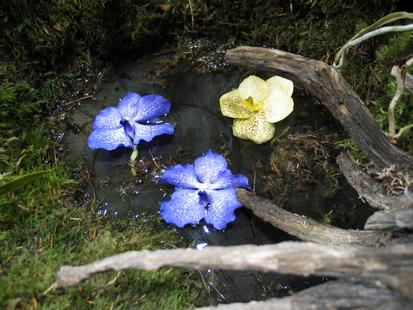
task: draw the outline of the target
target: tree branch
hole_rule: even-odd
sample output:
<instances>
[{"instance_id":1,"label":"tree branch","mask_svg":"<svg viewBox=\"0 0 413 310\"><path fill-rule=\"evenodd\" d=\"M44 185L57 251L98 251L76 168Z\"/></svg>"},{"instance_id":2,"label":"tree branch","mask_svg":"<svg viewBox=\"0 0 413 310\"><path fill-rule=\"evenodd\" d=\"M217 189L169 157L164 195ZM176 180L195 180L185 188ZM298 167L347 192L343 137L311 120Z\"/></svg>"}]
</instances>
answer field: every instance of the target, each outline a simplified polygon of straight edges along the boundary
<instances>
[{"instance_id":1,"label":"tree branch","mask_svg":"<svg viewBox=\"0 0 413 310\"><path fill-rule=\"evenodd\" d=\"M315 242L323 244L328 244L341 245L352 244L370 246L376 246L383 243L390 238L391 234L387 232L375 231L353 230L348 230L337 228L333 226L320 223L310 218L303 216L291 213L275 205L269 201L254 195L246 190L238 189L237 191L239 200L245 207L249 209L258 217L264 221L269 223L278 228L302 240Z\"/></svg>"},{"instance_id":2,"label":"tree branch","mask_svg":"<svg viewBox=\"0 0 413 310\"><path fill-rule=\"evenodd\" d=\"M82 266L62 266L57 276L56 287L62 288L76 285L88 278L99 273L129 269L136 269L153 270L168 266L193 268L198 270L208 268L238 270L250 270L308 276L312 274L322 276L327 276L368 282L391 287L397 289L407 298L413 299L413 244L399 245L383 248L374 248L322 245L313 243L291 242L285 242L277 244L260 246L249 245L222 247L208 247L202 250L190 249L181 249L146 251L131 251L116 255Z\"/></svg>"},{"instance_id":3,"label":"tree branch","mask_svg":"<svg viewBox=\"0 0 413 310\"><path fill-rule=\"evenodd\" d=\"M406 72L405 83L405 88L411 93L413 93L413 77L411 74L407 73ZM393 66L391 71L391 75L396 78L397 75L401 74L401 70L400 67L396 66Z\"/></svg>"},{"instance_id":4,"label":"tree branch","mask_svg":"<svg viewBox=\"0 0 413 310\"><path fill-rule=\"evenodd\" d=\"M209 307L197 308L200 310L212 310L216 309L221 310L270 310L274 309L281 310L295 310L338 309L358 309L387 310L392 309L399 310L406 309L411 309L411 304L394 291L381 287L381 288L369 285L358 283L345 282L346 281L330 281L324 284L309 288L294 294L294 295L282 298L273 298L263 301L255 301L244 303L222 304L215 307Z\"/></svg>"},{"instance_id":5,"label":"tree branch","mask_svg":"<svg viewBox=\"0 0 413 310\"><path fill-rule=\"evenodd\" d=\"M340 74L326 63L274 49L247 47L239 47L226 52L226 59L229 64L239 65L257 70L276 72L302 85L323 103L337 120L339 120L344 128L357 144L361 151L380 169L394 165L398 166L403 169L413 169L413 157L404 152L392 144L386 137L364 104Z\"/></svg>"},{"instance_id":6,"label":"tree branch","mask_svg":"<svg viewBox=\"0 0 413 310\"><path fill-rule=\"evenodd\" d=\"M337 57L335 62L334 63L334 67L338 69L339 68L344 64L345 56L347 52L348 49L357 45L369 39L379 35L391 32L402 32L406 31L413 30L413 24L409 24L405 25L399 25L382 27L374 30L365 34L361 36L356 39L348 41L340 50L338 54L339 55L337 64Z\"/></svg>"},{"instance_id":7,"label":"tree branch","mask_svg":"<svg viewBox=\"0 0 413 310\"><path fill-rule=\"evenodd\" d=\"M408 229L413 230L413 208L407 208L409 209L387 210L376 212L368 219L365 225L365 229L376 230L395 230Z\"/></svg>"},{"instance_id":8,"label":"tree branch","mask_svg":"<svg viewBox=\"0 0 413 310\"><path fill-rule=\"evenodd\" d=\"M392 70L396 78L397 86L396 92L389 105L388 110L388 114L389 134L391 138L396 139L400 137L401 133L396 134L395 123L395 109L401 98L404 92L405 86L405 80L408 68L413 64L413 58L410 58L402 67L400 70ZM406 130L405 126L402 130ZM407 128L410 128L408 124Z\"/></svg>"},{"instance_id":9,"label":"tree branch","mask_svg":"<svg viewBox=\"0 0 413 310\"><path fill-rule=\"evenodd\" d=\"M359 167L355 161L348 152L343 152L337 157L337 161L340 170L346 178L348 182L358 193L358 194L368 202L370 206L379 209L385 209L400 208L403 204L401 197L393 197L385 195L379 183L359 168Z\"/></svg>"}]
</instances>

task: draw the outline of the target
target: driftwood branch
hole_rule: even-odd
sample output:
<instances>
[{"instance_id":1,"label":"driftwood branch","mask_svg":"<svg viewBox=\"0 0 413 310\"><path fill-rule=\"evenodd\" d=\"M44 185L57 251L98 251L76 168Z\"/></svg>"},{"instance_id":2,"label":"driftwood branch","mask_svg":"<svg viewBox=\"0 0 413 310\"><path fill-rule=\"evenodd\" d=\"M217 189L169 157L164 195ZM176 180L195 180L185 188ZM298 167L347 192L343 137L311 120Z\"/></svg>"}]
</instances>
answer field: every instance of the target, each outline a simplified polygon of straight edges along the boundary
<instances>
[{"instance_id":1,"label":"driftwood branch","mask_svg":"<svg viewBox=\"0 0 413 310\"><path fill-rule=\"evenodd\" d=\"M404 92L405 86L405 80L408 68L413 64L413 58L410 58L402 67L400 70L392 70L396 78L397 86L396 92L389 105L388 110L388 115L389 133L390 137L397 140L401 136L401 132L396 134L395 121L395 109L401 98Z\"/></svg>"},{"instance_id":2,"label":"driftwood branch","mask_svg":"<svg viewBox=\"0 0 413 310\"><path fill-rule=\"evenodd\" d=\"M269 201L254 195L246 190L238 189L238 197L240 201L245 207L249 209L258 217L264 221L269 223L278 228L302 240L315 242L325 244L333 244L338 245L353 244L369 246L375 246L383 243L392 236L387 232L358 230L348 230L342 229L329 225L320 223L310 218L289 212L275 205Z\"/></svg>"},{"instance_id":3,"label":"driftwood branch","mask_svg":"<svg viewBox=\"0 0 413 310\"><path fill-rule=\"evenodd\" d=\"M396 309L398 310L411 309L411 304L394 291L383 287L378 287L364 284L341 281L331 281L324 284L309 288L294 294L294 295L282 298L274 298L263 301L254 301L246 303L221 304L216 307L207 307L199 308L199 310L212 310L216 309L221 310L298 310L331 309L366 309L383 310Z\"/></svg>"},{"instance_id":4,"label":"driftwood branch","mask_svg":"<svg viewBox=\"0 0 413 310\"><path fill-rule=\"evenodd\" d=\"M362 170L348 152L343 152L337 157L337 161L340 170L344 175L351 186L358 192L359 196L366 200L369 204L371 206L378 209L385 209L400 208L403 204L401 197L393 197L385 195L379 183Z\"/></svg>"},{"instance_id":5,"label":"driftwood branch","mask_svg":"<svg viewBox=\"0 0 413 310\"><path fill-rule=\"evenodd\" d=\"M408 24L406 25L402 25L390 26L382 27L367 33L363 35L362 36L348 42L341 48L339 52L340 56L338 60L338 63L334 63L335 68L341 68L344 63L346 53L349 48L354 47L363 42L369 39L379 35L391 32L401 32L413 30L413 24Z\"/></svg>"},{"instance_id":6,"label":"driftwood branch","mask_svg":"<svg viewBox=\"0 0 413 310\"><path fill-rule=\"evenodd\" d=\"M400 27L398 26L392 26L382 27L388 24L401 19L413 19L413 14L408 12L395 12L387 15L374 22L374 23L362 29L354 36L340 49L335 58L334 62L333 67L337 68L343 65L346 51L348 48L356 45L374 36L384 33L388 32L392 32L393 27ZM396 31L403 31L405 30L400 28ZM410 27L413 25L408 25L406 26Z\"/></svg>"},{"instance_id":7,"label":"driftwood branch","mask_svg":"<svg viewBox=\"0 0 413 310\"><path fill-rule=\"evenodd\" d=\"M405 201L408 197L400 196L386 196L383 192L378 182L362 171L353 158L346 152L342 152L337 158L337 162L341 171L345 176L350 185L373 207L384 210L374 213L367 221L364 227L367 230L390 230L413 229L413 208L402 209L407 205Z\"/></svg>"},{"instance_id":8,"label":"driftwood branch","mask_svg":"<svg viewBox=\"0 0 413 310\"><path fill-rule=\"evenodd\" d=\"M133 251L113 256L82 266L63 266L58 273L56 287L66 287L73 286L94 275L105 272L132 269L154 270L165 266L184 267L198 269L214 268L215 269L250 270L307 276L312 275L326 276L368 282L390 287L398 290L407 298L413 298L413 283L412 279L413 269L413 245L399 245L383 248L375 248L322 245L313 243L291 242L278 243L280 244L259 246L251 245L220 247L208 247L202 250L190 249L181 249L146 251Z\"/></svg>"},{"instance_id":9,"label":"driftwood branch","mask_svg":"<svg viewBox=\"0 0 413 310\"><path fill-rule=\"evenodd\" d=\"M413 93L413 77L411 74L407 73L406 74L404 83L405 88L411 93ZM400 67L396 66L393 66L391 70L391 75L396 78L399 75L401 75L401 71Z\"/></svg>"},{"instance_id":10,"label":"driftwood branch","mask_svg":"<svg viewBox=\"0 0 413 310\"><path fill-rule=\"evenodd\" d=\"M403 169L413 169L413 157L402 151L390 142L380 128L365 105L350 86L338 72L326 63L274 49L247 47L239 47L226 52L226 59L229 64L239 65L257 70L269 71L279 73L305 87L327 107L335 118L340 121L343 127L356 143L363 153L380 169L394 165L398 166Z\"/></svg>"},{"instance_id":11,"label":"driftwood branch","mask_svg":"<svg viewBox=\"0 0 413 310\"><path fill-rule=\"evenodd\" d=\"M413 208L407 208L409 209L387 210L376 212L368 219L365 225L365 229L374 230L394 230L409 229L413 230Z\"/></svg>"}]
</instances>

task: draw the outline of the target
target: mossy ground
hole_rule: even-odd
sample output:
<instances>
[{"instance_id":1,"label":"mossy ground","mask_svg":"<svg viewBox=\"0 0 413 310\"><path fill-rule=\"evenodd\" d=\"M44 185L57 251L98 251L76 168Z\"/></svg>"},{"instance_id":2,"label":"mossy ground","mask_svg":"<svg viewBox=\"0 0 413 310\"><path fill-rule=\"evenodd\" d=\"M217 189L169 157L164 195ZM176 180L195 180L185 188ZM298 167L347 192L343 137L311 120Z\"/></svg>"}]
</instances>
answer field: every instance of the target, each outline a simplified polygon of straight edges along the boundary
<instances>
[{"instance_id":1,"label":"mossy ground","mask_svg":"<svg viewBox=\"0 0 413 310\"><path fill-rule=\"evenodd\" d=\"M12 308L78 309L91 308L184 308L202 303L201 284L191 272L167 268L157 272L132 271L96 277L79 287L63 291L47 291L60 265L85 263L112 254L131 249L149 249L181 246L174 231L165 230L158 218L130 220L116 220L98 217L92 201L84 200L83 180L64 163L64 147L60 143L60 134L69 124L65 122L65 116L77 99L91 94L98 85L103 71L122 56L135 57L144 52L152 52L162 46L168 45L173 47L187 37L207 37L224 42L226 47L244 44L275 47L331 62L336 51L356 32L380 17L395 10L395 2L375 0L366 1L361 4L357 1L311 1L301 0L286 2L240 0L234 1L135 1L129 0L115 1L101 0L55 1L3 1L0 5L1 38L0 89L0 168L1 176L0 185L14 178L34 171L51 170L50 174L0 196L0 306ZM396 60L402 61L410 47L408 38L405 45L398 44L398 38L390 42L394 49L377 49L378 44L387 45L388 37L361 46L353 52L344 74L362 97L374 102L374 110L380 119L384 119L384 108L388 100L377 97L391 96L391 82L387 73ZM398 112L398 126L411 122L411 99L405 99ZM411 152L411 136L400 145ZM385 63L389 67L375 67L376 51L378 62ZM384 92L384 85L389 84L389 91Z\"/></svg>"}]
</instances>

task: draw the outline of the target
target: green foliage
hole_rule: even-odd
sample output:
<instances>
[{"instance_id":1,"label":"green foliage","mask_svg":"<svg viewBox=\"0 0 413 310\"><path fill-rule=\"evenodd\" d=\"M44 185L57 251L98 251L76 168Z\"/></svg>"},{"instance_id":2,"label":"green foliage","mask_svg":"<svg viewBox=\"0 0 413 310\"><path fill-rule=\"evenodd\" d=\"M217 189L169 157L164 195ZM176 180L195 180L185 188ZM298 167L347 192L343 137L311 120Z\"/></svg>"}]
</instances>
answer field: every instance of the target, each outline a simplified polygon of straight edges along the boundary
<instances>
[{"instance_id":1,"label":"green foliage","mask_svg":"<svg viewBox=\"0 0 413 310\"><path fill-rule=\"evenodd\" d=\"M360 29L371 21L389 12L394 4L390 1L382 1L378 0L366 1L362 4L358 1L311 1L305 0L273 3L273 1L263 0L254 1L250 0L222 1L217 0L210 1L192 1L192 10L187 1L169 1L172 8L172 16L177 32L182 35L182 31L222 38L234 43L256 45L260 46L264 45L302 54L315 58L331 59L337 48L344 44L348 38L348 34ZM376 6L377 10L371 10L372 6ZM192 15L194 20L194 26L192 29Z\"/></svg>"},{"instance_id":2,"label":"green foliage","mask_svg":"<svg viewBox=\"0 0 413 310\"><path fill-rule=\"evenodd\" d=\"M390 75L391 68L395 65L402 66L413 53L413 32L398 34L393 35L388 41L379 46L376 53L378 64L377 69L379 74L382 78L383 89L378 98L373 103L373 111L376 118L383 130L388 131L388 107L396 92L397 86L395 78ZM413 123L413 96L409 91L405 90L395 110L396 132L401 128ZM398 145L413 155L413 138L412 129L406 131L398 140ZM411 68L408 72L412 75L413 71Z\"/></svg>"},{"instance_id":3,"label":"green foliage","mask_svg":"<svg viewBox=\"0 0 413 310\"><path fill-rule=\"evenodd\" d=\"M37 210L28 211L17 209L5 215L15 218L20 218L19 222L2 229L0 236L0 245L2 249L0 256L0 306L4 307L14 302L21 308L28 308L38 304L44 309L102 309L110 307L132 308L140 306L144 309L182 309L196 304L199 296L194 274L184 271L168 268L156 272L126 271L118 275L112 274L98 276L84 283L78 288L44 293L55 280L57 270L63 264L84 264L110 255L129 250L168 248L178 245L179 241L174 231L164 229L157 216L134 221L126 220L116 220L96 218L87 208L65 208L50 204L38 206ZM26 216L20 216L16 213L21 213Z\"/></svg>"},{"instance_id":4,"label":"green foliage","mask_svg":"<svg viewBox=\"0 0 413 310\"><path fill-rule=\"evenodd\" d=\"M386 80L390 79L389 73L394 65L403 65L408 58L411 57L411 53L413 52L413 32L405 32L401 33L393 34L387 41L377 48L376 54L376 58L379 70L381 75L388 77Z\"/></svg>"},{"instance_id":5,"label":"green foliage","mask_svg":"<svg viewBox=\"0 0 413 310\"><path fill-rule=\"evenodd\" d=\"M26 81L19 81L15 83L9 82L3 83L0 87L0 102L2 102L2 107L0 110L0 119L9 121L0 124L0 130L7 130L23 126L27 126L28 124L22 121L34 116L33 122L37 122L38 114L41 110L41 100L38 99L38 95L35 89L33 89Z\"/></svg>"},{"instance_id":6,"label":"green foliage","mask_svg":"<svg viewBox=\"0 0 413 310\"><path fill-rule=\"evenodd\" d=\"M8 193L14 191L18 188L27 184L41 177L44 177L51 173L51 171L38 171L30 173L8 179L6 175L0 175L0 195Z\"/></svg>"},{"instance_id":7,"label":"green foliage","mask_svg":"<svg viewBox=\"0 0 413 310\"><path fill-rule=\"evenodd\" d=\"M102 57L125 51L136 51L147 50L148 46L153 47L161 44L161 40L166 30L167 13L160 5L160 1L142 1L138 2L130 0L117 1L97 0L59 0L43 1L8 1L0 4L0 18L3 22L2 34L4 38L3 49L8 51L12 55L13 59L23 66L30 59L31 65L44 69L48 69L52 66L62 69L67 62L74 57L79 57L89 62L91 57Z\"/></svg>"},{"instance_id":8,"label":"green foliage","mask_svg":"<svg viewBox=\"0 0 413 310\"><path fill-rule=\"evenodd\" d=\"M351 0L334 2L301 0L277 3L267 0L252 1L248 0L223 1L219 0L206 1L202 0L137 1L129 0L114 1L102 0L73 0L67 1L59 0L47 1L7 1L0 4L0 18L3 22L2 34L4 38L3 47L21 65L30 59L31 65L49 69L51 65L60 68L64 67L67 58L80 57L86 61L94 57L110 57L115 54L130 53L134 54L161 46L169 40L176 40L189 34L220 38L226 41L244 43L255 45L266 45L304 54L312 57L328 59L348 38L348 33L355 33L360 27L389 12L393 6L393 1L373 0L362 2ZM370 10L373 5L376 9Z\"/></svg>"},{"instance_id":9,"label":"green foliage","mask_svg":"<svg viewBox=\"0 0 413 310\"><path fill-rule=\"evenodd\" d=\"M341 148L345 150L349 151L353 158L361 162L365 161L366 159L365 155L363 154L359 148L352 139L348 138L335 142Z\"/></svg>"}]
</instances>

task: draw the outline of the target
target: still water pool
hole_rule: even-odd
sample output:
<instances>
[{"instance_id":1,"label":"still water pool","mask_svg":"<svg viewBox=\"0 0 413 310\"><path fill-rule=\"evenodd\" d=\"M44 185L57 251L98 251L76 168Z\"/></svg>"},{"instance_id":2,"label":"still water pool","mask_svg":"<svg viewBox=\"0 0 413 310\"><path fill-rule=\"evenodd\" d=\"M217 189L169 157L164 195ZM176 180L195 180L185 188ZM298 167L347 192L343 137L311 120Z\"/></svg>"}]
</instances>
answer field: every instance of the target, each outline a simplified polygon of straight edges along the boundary
<instances>
[{"instance_id":1,"label":"still water pool","mask_svg":"<svg viewBox=\"0 0 413 310\"><path fill-rule=\"evenodd\" d=\"M258 190L264 187L266 176L262 175L258 166L270 161L273 144L256 145L247 141L242 141L232 136L231 127L232 120L222 116L219 110L219 99L221 95L237 87L240 81L247 76L247 72L228 70L224 72L197 72L195 66L188 62L177 67L172 74L157 74L163 62L174 55L155 56L122 65L112 70L93 100L81 102L70 118L79 130L66 132L64 141L70 149L66 159L77 165L81 164L92 171L92 183L88 191L98 199L100 205L99 214L105 216L136 218L159 212L159 201L168 200L173 188L157 184L164 168L179 163L191 163L199 156L210 149L225 156L232 171L246 175ZM140 143L139 148L139 158L136 166L137 176L132 176L129 164L131 150L123 149L110 152L102 150L92 153L87 146L87 137L90 133L94 117L99 111L108 106L116 106L129 90L141 94L157 93L170 100L173 106L165 121L175 123L175 135L157 137L150 143ZM280 297L323 281L319 278L306 278L284 275L234 271L220 271L208 270L201 273L210 297L220 302L228 302L259 300L274 296ZM218 231L203 222L195 227L188 226L177 231L191 248L215 245L267 244L295 239L254 217L248 210L238 209L236 221L230 224L225 231ZM352 204L354 212L345 218L337 221L342 227L361 228L371 210L358 199L356 194L346 183L342 177L337 177L341 188L331 196L322 195L319 186L312 184L290 193L283 207L297 213L307 215L319 220L333 209L338 210ZM295 111L276 128L279 133L288 128L288 133L293 135L303 129L317 131L322 127L332 132L342 133L340 127L323 107L302 91L296 89L294 93ZM269 73L258 73L263 77L269 77ZM166 224L164 229L176 229Z\"/></svg>"}]
</instances>

